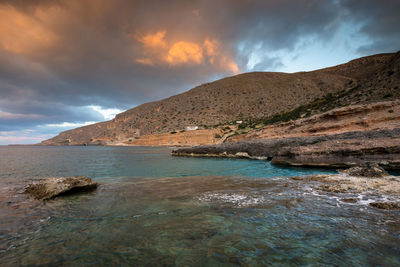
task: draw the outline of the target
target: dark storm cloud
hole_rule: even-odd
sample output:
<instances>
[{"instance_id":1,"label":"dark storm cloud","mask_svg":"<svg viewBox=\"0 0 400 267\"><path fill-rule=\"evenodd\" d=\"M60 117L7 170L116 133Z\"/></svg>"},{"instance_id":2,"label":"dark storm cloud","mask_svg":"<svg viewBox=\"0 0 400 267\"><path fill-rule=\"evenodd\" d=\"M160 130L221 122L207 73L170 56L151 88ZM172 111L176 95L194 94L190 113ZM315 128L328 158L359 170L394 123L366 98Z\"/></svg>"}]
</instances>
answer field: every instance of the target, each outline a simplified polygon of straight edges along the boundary
<instances>
[{"instance_id":1,"label":"dark storm cloud","mask_svg":"<svg viewBox=\"0 0 400 267\"><path fill-rule=\"evenodd\" d=\"M246 71L249 58L254 51L263 51L262 56L252 69L273 69L282 66L281 59L272 53L276 51L293 51L300 42L309 37L327 43L339 28L346 23L360 26L360 32L372 40L370 44L359 47L359 51L365 53L397 50L400 44L398 25L400 8L398 1L355 1L347 0L315 1L305 0L263 1L237 0L215 1L115 1L75 0L44 1L2 0L0 4L0 113L0 130L22 128L41 124L101 120L101 115L86 106L93 105L124 109L149 101L175 94L194 85L226 75L234 74L237 70Z\"/></svg>"},{"instance_id":2,"label":"dark storm cloud","mask_svg":"<svg viewBox=\"0 0 400 267\"><path fill-rule=\"evenodd\" d=\"M370 44L359 47L359 51L365 54L399 51L400 47L400 32L399 28L400 22L400 1L396 0L375 1L371 0L360 1L354 0L342 0L341 4L345 11L346 9L348 19L353 21L360 26L360 32L364 34L369 38L371 42Z\"/></svg>"}]
</instances>

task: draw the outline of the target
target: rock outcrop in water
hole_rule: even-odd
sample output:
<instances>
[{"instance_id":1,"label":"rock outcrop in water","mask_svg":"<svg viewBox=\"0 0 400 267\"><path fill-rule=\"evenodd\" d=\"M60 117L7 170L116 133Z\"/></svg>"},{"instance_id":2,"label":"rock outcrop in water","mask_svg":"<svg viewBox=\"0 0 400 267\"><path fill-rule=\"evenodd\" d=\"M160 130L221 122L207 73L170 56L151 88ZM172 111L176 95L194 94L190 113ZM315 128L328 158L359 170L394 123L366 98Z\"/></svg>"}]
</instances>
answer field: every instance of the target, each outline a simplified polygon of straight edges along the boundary
<instances>
[{"instance_id":1,"label":"rock outcrop in water","mask_svg":"<svg viewBox=\"0 0 400 267\"><path fill-rule=\"evenodd\" d=\"M302 176L291 177L290 179L301 183L307 184L312 191L316 191L320 194L334 195L344 203L355 203L364 202L375 208L382 209L400 209L400 178L396 176L392 176L388 174L383 174L381 171L375 172L380 168L376 166L372 166L373 170L372 170L366 166L355 167L350 174L340 171L339 174ZM360 176L361 173L365 174L370 176Z\"/></svg>"},{"instance_id":2,"label":"rock outcrop in water","mask_svg":"<svg viewBox=\"0 0 400 267\"><path fill-rule=\"evenodd\" d=\"M204 146L177 149L171 153L175 156L205 156L228 157L243 157L250 158L269 159L273 163L300 166L348 167L352 167L369 162L376 163L386 169L400 169L400 128L389 130L361 131L319 136L307 136L286 138L260 139L249 140L232 143L225 143L220 145Z\"/></svg>"},{"instance_id":3,"label":"rock outcrop in water","mask_svg":"<svg viewBox=\"0 0 400 267\"><path fill-rule=\"evenodd\" d=\"M340 171L351 176L368 177L384 177L389 175L384 169L377 164L369 162L361 166L356 166L348 169Z\"/></svg>"},{"instance_id":4,"label":"rock outcrop in water","mask_svg":"<svg viewBox=\"0 0 400 267\"><path fill-rule=\"evenodd\" d=\"M25 193L29 194L35 198L41 200L46 200L54 198L62 194L71 193L75 193L93 190L97 188L98 183L94 182L91 178L80 176L74 177L53 177L40 180L29 185L25 188Z\"/></svg>"}]
</instances>

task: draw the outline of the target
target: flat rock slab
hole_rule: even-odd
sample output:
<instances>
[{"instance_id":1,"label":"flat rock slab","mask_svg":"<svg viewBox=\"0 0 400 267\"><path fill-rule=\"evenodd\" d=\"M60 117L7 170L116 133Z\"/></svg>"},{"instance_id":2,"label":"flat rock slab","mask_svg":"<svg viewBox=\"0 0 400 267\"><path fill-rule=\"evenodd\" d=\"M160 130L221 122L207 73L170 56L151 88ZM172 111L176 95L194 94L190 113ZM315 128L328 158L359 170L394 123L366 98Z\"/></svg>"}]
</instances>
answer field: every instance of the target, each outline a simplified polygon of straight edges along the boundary
<instances>
[{"instance_id":1,"label":"flat rock slab","mask_svg":"<svg viewBox=\"0 0 400 267\"><path fill-rule=\"evenodd\" d=\"M46 200L54 198L61 194L70 193L76 193L86 191L90 191L96 189L99 184L95 182L90 178L81 176L74 177L56 177L46 178L33 183L28 185L25 190L25 193L29 194L35 198L41 200Z\"/></svg>"},{"instance_id":2,"label":"flat rock slab","mask_svg":"<svg viewBox=\"0 0 400 267\"><path fill-rule=\"evenodd\" d=\"M396 176L372 177L351 176L346 174L342 174L338 174L328 175L318 175L306 176L302 179L307 182L318 182L310 185L315 189L321 191L339 193L351 193L364 194L368 192L372 193L376 195L384 195L391 196L397 199L400 199L400 177Z\"/></svg>"}]
</instances>

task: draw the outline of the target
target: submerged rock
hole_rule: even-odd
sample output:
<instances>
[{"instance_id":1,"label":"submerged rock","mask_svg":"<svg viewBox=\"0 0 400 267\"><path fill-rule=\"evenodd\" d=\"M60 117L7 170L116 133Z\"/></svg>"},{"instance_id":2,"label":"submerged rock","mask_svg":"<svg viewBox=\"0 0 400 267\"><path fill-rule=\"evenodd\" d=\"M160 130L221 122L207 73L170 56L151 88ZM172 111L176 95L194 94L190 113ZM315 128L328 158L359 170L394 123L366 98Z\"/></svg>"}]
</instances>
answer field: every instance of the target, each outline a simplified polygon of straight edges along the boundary
<instances>
[{"instance_id":1,"label":"submerged rock","mask_svg":"<svg viewBox=\"0 0 400 267\"><path fill-rule=\"evenodd\" d=\"M340 200L343 202L348 203L356 203L359 201L355 198L344 198Z\"/></svg>"},{"instance_id":2,"label":"submerged rock","mask_svg":"<svg viewBox=\"0 0 400 267\"><path fill-rule=\"evenodd\" d=\"M374 203L370 203L370 206L381 209L387 209L385 210L394 209L400 209L400 202L372 202Z\"/></svg>"},{"instance_id":3,"label":"submerged rock","mask_svg":"<svg viewBox=\"0 0 400 267\"><path fill-rule=\"evenodd\" d=\"M65 193L72 193L86 191L94 190L99 184L95 182L90 178L81 176L74 177L53 177L40 180L29 185L28 185L24 192L31 195L35 198L41 200L48 200Z\"/></svg>"},{"instance_id":4,"label":"submerged rock","mask_svg":"<svg viewBox=\"0 0 400 267\"><path fill-rule=\"evenodd\" d=\"M366 163L365 165L353 167L342 171L341 172L345 173L352 176L365 177L384 177L389 175L384 169L377 164L375 163Z\"/></svg>"}]
</instances>

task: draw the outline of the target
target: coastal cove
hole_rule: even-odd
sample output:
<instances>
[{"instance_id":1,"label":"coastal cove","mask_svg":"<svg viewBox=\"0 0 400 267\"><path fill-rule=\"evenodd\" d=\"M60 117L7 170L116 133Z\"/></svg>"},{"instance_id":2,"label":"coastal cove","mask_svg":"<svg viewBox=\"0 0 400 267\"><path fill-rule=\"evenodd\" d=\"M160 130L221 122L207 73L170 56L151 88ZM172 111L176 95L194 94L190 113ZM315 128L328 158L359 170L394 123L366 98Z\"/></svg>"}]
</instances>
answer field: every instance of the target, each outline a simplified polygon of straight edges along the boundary
<instances>
[{"instance_id":1,"label":"coastal cove","mask_svg":"<svg viewBox=\"0 0 400 267\"><path fill-rule=\"evenodd\" d=\"M207 1L73 0L1 0L0 5L0 267L49 266L131 266L222 267L295 266L320 267L331 266L400 267L400 0L381 1L331 0L320 1L232 0Z\"/></svg>"},{"instance_id":2,"label":"coastal cove","mask_svg":"<svg viewBox=\"0 0 400 267\"><path fill-rule=\"evenodd\" d=\"M21 265L146 265L234 266L247 265L376 265L394 266L400 264L400 211L376 209L368 204L374 201L383 201L390 196L359 193L340 193L317 190L320 181L305 181L296 177L337 174L336 170L272 165L268 161L247 159L176 157L171 156L172 148L158 147L133 147L71 146L67 147L25 146L0 146L0 223L0 266ZM100 184L98 189L89 193L66 196L44 202L35 200L21 193L24 186L30 181L47 177L76 176L88 176Z\"/></svg>"}]
</instances>

